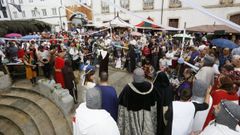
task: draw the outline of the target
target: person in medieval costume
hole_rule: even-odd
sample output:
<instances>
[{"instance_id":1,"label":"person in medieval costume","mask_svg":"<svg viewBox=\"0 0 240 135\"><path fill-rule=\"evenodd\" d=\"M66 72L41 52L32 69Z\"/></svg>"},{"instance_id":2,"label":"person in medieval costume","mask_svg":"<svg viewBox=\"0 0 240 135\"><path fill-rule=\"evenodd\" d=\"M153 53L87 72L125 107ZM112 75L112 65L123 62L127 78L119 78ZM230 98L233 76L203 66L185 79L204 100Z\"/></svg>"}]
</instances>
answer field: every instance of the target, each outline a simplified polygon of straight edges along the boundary
<instances>
[{"instance_id":1,"label":"person in medieval costume","mask_svg":"<svg viewBox=\"0 0 240 135\"><path fill-rule=\"evenodd\" d=\"M63 89L64 87L65 89L64 79L62 71L63 66L64 68L65 59L64 61L65 53L66 52L63 52L59 51L56 58L55 59L55 66L54 64L55 72L55 79L56 83L60 83Z\"/></svg>"},{"instance_id":2,"label":"person in medieval costume","mask_svg":"<svg viewBox=\"0 0 240 135\"><path fill-rule=\"evenodd\" d=\"M77 103L77 91L76 86L75 79L72 66L71 63L71 61L67 60L66 59L65 64L62 70L63 75L64 79L64 84L66 89L68 89L70 94L73 98L75 103Z\"/></svg>"},{"instance_id":3,"label":"person in medieval costume","mask_svg":"<svg viewBox=\"0 0 240 135\"><path fill-rule=\"evenodd\" d=\"M131 74L134 70L136 66L136 55L134 50L134 46L133 45L129 45L129 50L127 55L127 59L128 63L127 68L128 72L131 72Z\"/></svg>"},{"instance_id":4,"label":"person in medieval costume","mask_svg":"<svg viewBox=\"0 0 240 135\"><path fill-rule=\"evenodd\" d=\"M108 73L108 69L109 57L109 53L108 52L103 50L99 50L99 75L100 77L101 72L105 72Z\"/></svg>"},{"instance_id":5,"label":"person in medieval costume","mask_svg":"<svg viewBox=\"0 0 240 135\"><path fill-rule=\"evenodd\" d=\"M24 56L23 61L25 66L26 72L26 78L31 81L31 82L34 86L37 82L36 79L37 75L36 68L36 62L33 57L32 55L32 51L31 50L27 50Z\"/></svg>"},{"instance_id":6,"label":"person in medieval costume","mask_svg":"<svg viewBox=\"0 0 240 135\"><path fill-rule=\"evenodd\" d=\"M200 135L240 135L240 131L237 129L239 128L238 124L240 120L240 106L233 102L231 101L223 100L216 106L214 106L214 114L216 118L216 119L209 124Z\"/></svg>"},{"instance_id":7,"label":"person in medieval costume","mask_svg":"<svg viewBox=\"0 0 240 135\"><path fill-rule=\"evenodd\" d=\"M122 91L119 97L119 105L118 120L118 124L120 132L121 135L159 135L163 134L163 128L162 101L162 97L154 87L152 83L145 81L144 71L140 68L136 68L133 73L133 82L126 85Z\"/></svg>"},{"instance_id":8,"label":"person in medieval costume","mask_svg":"<svg viewBox=\"0 0 240 135\"><path fill-rule=\"evenodd\" d=\"M209 87L207 91L205 96L204 103L198 103L190 101L191 99L191 93L189 89L183 89L181 92L180 97L180 101L173 101L171 105L169 105L168 109L165 115L164 114L164 119L166 123L166 127L164 131L164 134L167 135L189 135L193 133L193 129L192 128L194 120L194 118L197 112L200 111L206 110L208 107L209 102L210 94L211 87ZM201 89L200 87L199 91ZM200 80L195 80L198 81Z\"/></svg>"},{"instance_id":9,"label":"person in medieval costume","mask_svg":"<svg viewBox=\"0 0 240 135\"><path fill-rule=\"evenodd\" d=\"M86 102L80 104L78 108L76 109L76 113L74 118L73 121L73 135L120 135L117 125L117 124L111 116L106 110L102 109L101 110L102 102L101 91L100 91L96 88L92 88L87 90L86 95Z\"/></svg>"}]
</instances>

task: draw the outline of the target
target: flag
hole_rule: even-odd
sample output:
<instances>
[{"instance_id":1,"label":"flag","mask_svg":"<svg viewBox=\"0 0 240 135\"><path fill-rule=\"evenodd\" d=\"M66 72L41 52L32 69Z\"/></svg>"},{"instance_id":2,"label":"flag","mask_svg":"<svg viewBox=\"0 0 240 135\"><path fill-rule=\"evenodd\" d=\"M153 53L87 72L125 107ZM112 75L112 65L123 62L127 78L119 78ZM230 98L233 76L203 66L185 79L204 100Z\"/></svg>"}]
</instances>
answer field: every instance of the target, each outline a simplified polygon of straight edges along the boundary
<instances>
[{"instance_id":1,"label":"flag","mask_svg":"<svg viewBox=\"0 0 240 135\"><path fill-rule=\"evenodd\" d=\"M21 5L14 4L12 3L8 3L11 5L15 7L18 11L18 12L22 12Z\"/></svg>"}]
</instances>

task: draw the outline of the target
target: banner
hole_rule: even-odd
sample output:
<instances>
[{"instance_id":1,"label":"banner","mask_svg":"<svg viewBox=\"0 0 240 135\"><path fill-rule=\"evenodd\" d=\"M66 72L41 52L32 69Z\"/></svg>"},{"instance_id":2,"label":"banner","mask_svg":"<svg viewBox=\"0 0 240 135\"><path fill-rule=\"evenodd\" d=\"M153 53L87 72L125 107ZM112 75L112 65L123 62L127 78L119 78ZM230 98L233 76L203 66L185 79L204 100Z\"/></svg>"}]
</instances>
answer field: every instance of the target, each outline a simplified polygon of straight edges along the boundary
<instances>
[{"instance_id":1,"label":"banner","mask_svg":"<svg viewBox=\"0 0 240 135\"><path fill-rule=\"evenodd\" d=\"M194 9L195 9L204 14L222 23L240 32L240 25L238 25L228 20L217 16L213 14L201 6L200 6L194 2L192 1L194 0L180 0L183 2L187 4L193 8Z\"/></svg>"}]
</instances>

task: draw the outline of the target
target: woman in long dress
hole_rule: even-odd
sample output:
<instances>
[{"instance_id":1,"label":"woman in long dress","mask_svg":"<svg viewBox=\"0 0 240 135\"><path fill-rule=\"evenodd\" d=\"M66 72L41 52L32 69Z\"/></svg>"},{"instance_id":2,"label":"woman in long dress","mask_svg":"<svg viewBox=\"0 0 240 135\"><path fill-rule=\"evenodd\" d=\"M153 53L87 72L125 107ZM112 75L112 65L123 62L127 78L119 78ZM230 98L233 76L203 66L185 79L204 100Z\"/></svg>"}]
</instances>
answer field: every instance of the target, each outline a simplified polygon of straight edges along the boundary
<instances>
[{"instance_id":1,"label":"woman in long dress","mask_svg":"<svg viewBox=\"0 0 240 135\"><path fill-rule=\"evenodd\" d=\"M25 65L26 73L26 78L31 81L31 82L33 85L36 84L36 78L37 74L36 69L36 62L32 56L31 53L33 53L29 50L27 50L25 55L24 56L23 61Z\"/></svg>"},{"instance_id":2,"label":"woman in long dress","mask_svg":"<svg viewBox=\"0 0 240 135\"><path fill-rule=\"evenodd\" d=\"M56 83L60 83L63 89L64 87L65 89L64 79L63 75L62 70L64 66L65 61L64 60L65 52L62 52L58 53L56 58L55 59L55 66L54 64L55 70L55 79Z\"/></svg>"},{"instance_id":3,"label":"woman in long dress","mask_svg":"<svg viewBox=\"0 0 240 135\"><path fill-rule=\"evenodd\" d=\"M77 91L76 86L75 79L72 66L71 63L71 61L70 60L66 60L65 63L64 68L62 70L63 76L64 78L65 88L69 90L70 95L74 98L74 101L76 104L77 100Z\"/></svg>"}]
</instances>

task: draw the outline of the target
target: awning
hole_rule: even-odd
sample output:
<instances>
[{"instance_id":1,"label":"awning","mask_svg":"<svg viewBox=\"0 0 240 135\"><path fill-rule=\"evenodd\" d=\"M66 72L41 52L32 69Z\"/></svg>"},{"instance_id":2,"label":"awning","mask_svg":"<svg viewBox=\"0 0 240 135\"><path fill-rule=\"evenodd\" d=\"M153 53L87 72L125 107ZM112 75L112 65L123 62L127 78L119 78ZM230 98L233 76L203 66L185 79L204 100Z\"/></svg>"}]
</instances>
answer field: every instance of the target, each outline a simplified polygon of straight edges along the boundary
<instances>
[{"instance_id":1,"label":"awning","mask_svg":"<svg viewBox=\"0 0 240 135\"><path fill-rule=\"evenodd\" d=\"M231 28L225 25L201 25L193 27L192 27L185 29L188 31L199 32L212 33L216 31L225 30L225 32L230 33L239 33L238 31Z\"/></svg>"}]
</instances>

